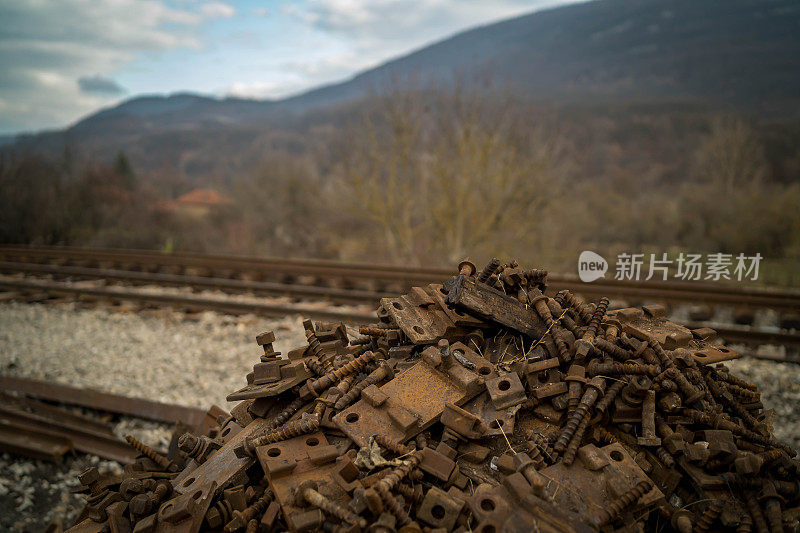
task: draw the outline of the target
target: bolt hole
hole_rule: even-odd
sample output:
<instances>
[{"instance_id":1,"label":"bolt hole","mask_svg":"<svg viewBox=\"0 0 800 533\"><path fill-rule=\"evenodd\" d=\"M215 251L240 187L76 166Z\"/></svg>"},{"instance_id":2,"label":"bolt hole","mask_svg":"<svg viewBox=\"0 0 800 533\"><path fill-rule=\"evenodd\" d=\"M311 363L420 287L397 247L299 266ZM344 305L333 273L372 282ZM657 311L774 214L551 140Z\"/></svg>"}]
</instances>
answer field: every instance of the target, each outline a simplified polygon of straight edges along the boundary
<instances>
[{"instance_id":1,"label":"bolt hole","mask_svg":"<svg viewBox=\"0 0 800 533\"><path fill-rule=\"evenodd\" d=\"M490 367L485 366L478 368L478 373L481 375L487 375L491 374L492 371Z\"/></svg>"},{"instance_id":2,"label":"bolt hole","mask_svg":"<svg viewBox=\"0 0 800 533\"><path fill-rule=\"evenodd\" d=\"M544 372L540 372L537 376L537 380L541 383L544 383L548 381L549 377L549 375L548 371L542 371Z\"/></svg>"},{"instance_id":3,"label":"bolt hole","mask_svg":"<svg viewBox=\"0 0 800 533\"><path fill-rule=\"evenodd\" d=\"M708 355L702 352L695 352L695 354L694 355L699 358L704 358Z\"/></svg>"},{"instance_id":4,"label":"bolt hole","mask_svg":"<svg viewBox=\"0 0 800 533\"><path fill-rule=\"evenodd\" d=\"M481 509L485 511L490 512L494 510L496 506L495 505L494 501L488 498L484 498L486 499L481 500L480 505Z\"/></svg>"},{"instance_id":5,"label":"bolt hole","mask_svg":"<svg viewBox=\"0 0 800 533\"><path fill-rule=\"evenodd\" d=\"M494 429L498 429L503 426L504 426L504 422L503 420L495 419L490 424L490 428Z\"/></svg>"},{"instance_id":6,"label":"bolt hole","mask_svg":"<svg viewBox=\"0 0 800 533\"><path fill-rule=\"evenodd\" d=\"M440 520L444 518L446 513L444 507L439 504L435 504L431 509L431 516L437 520Z\"/></svg>"},{"instance_id":7,"label":"bolt hole","mask_svg":"<svg viewBox=\"0 0 800 533\"><path fill-rule=\"evenodd\" d=\"M726 353L730 351L729 349L724 347L719 347L721 348L718 348L720 352Z\"/></svg>"},{"instance_id":8,"label":"bolt hole","mask_svg":"<svg viewBox=\"0 0 800 533\"><path fill-rule=\"evenodd\" d=\"M354 423L358 421L360 416L356 413L349 413L345 418L346 422L350 423Z\"/></svg>"},{"instance_id":9,"label":"bolt hole","mask_svg":"<svg viewBox=\"0 0 800 533\"><path fill-rule=\"evenodd\" d=\"M610 452L610 457L614 460L619 462L623 461L624 457L622 453L618 450L614 450Z\"/></svg>"},{"instance_id":10,"label":"bolt hole","mask_svg":"<svg viewBox=\"0 0 800 533\"><path fill-rule=\"evenodd\" d=\"M416 332L420 334L422 334L424 333L424 329L417 325L414 325L412 329Z\"/></svg>"},{"instance_id":11,"label":"bolt hole","mask_svg":"<svg viewBox=\"0 0 800 533\"><path fill-rule=\"evenodd\" d=\"M498 383L498 389L502 391L506 391L510 389L511 383L507 380L503 380Z\"/></svg>"},{"instance_id":12,"label":"bolt hole","mask_svg":"<svg viewBox=\"0 0 800 533\"><path fill-rule=\"evenodd\" d=\"M228 435L230 433L231 429L232 428L228 427L222 432L221 436L224 437Z\"/></svg>"},{"instance_id":13,"label":"bolt hole","mask_svg":"<svg viewBox=\"0 0 800 533\"><path fill-rule=\"evenodd\" d=\"M403 309L403 306L398 302L394 302L392 303L393 307L394 307L399 310Z\"/></svg>"},{"instance_id":14,"label":"bolt hole","mask_svg":"<svg viewBox=\"0 0 800 533\"><path fill-rule=\"evenodd\" d=\"M281 453L281 449L276 447L275 448L271 448L267 451L267 455L270 457L277 457L282 454Z\"/></svg>"},{"instance_id":15,"label":"bolt hole","mask_svg":"<svg viewBox=\"0 0 800 533\"><path fill-rule=\"evenodd\" d=\"M187 487L192 484L195 480L195 478L193 477L191 477L184 481L183 486L186 487Z\"/></svg>"},{"instance_id":16,"label":"bolt hole","mask_svg":"<svg viewBox=\"0 0 800 533\"><path fill-rule=\"evenodd\" d=\"M203 493L202 491L196 491L196 492L192 494L192 499L197 500L198 500L202 497Z\"/></svg>"},{"instance_id":17,"label":"bolt hole","mask_svg":"<svg viewBox=\"0 0 800 533\"><path fill-rule=\"evenodd\" d=\"M306 440L306 445L310 447L316 446L319 444L319 440L315 437L311 437Z\"/></svg>"}]
</instances>

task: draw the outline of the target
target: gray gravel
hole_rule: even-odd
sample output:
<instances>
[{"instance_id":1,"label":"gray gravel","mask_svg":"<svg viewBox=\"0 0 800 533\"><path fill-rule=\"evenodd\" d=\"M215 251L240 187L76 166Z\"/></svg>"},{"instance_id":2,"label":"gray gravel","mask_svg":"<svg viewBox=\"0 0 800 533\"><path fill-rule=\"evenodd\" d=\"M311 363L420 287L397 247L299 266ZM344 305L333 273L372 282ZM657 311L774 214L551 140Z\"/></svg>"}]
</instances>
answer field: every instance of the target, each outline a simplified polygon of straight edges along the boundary
<instances>
[{"instance_id":1,"label":"gray gravel","mask_svg":"<svg viewBox=\"0 0 800 533\"><path fill-rule=\"evenodd\" d=\"M305 342L300 316L269 320L248 316L241 317L204 313L194 320L187 320L184 314L161 311L148 315L109 312L103 309L83 309L74 304L47 305L7 303L0 305L0 374L52 380L79 387L87 387L114 393L206 408L214 403L229 410L225 396L243 385L245 376L259 357L260 348L254 342L255 334L272 329L277 335L276 349L284 352ZM69 457L59 464L16 458L0 454L0 531L40 531L51 519L62 518L68 526L82 506L82 496L68 494L68 489L78 485L76 475L92 464L106 470L120 469L119 464L84 455ZM776 409L775 433L778 438L796 448L800 447L800 365L750 359L727 362L733 372L757 384L761 390L765 407ZM119 436L129 433L156 447L165 448L170 435L169 426L123 417L113 428Z\"/></svg>"},{"instance_id":2,"label":"gray gravel","mask_svg":"<svg viewBox=\"0 0 800 533\"><path fill-rule=\"evenodd\" d=\"M206 408L214 403L229 410L233 405L225 401L225 395L245 385L245 377L259 357L261 350L255 343L255 334L274 329L277 338L276 349L284 352L305 342L300 316L272 319L249 316L233 317L208 312L188 321L183 314L160 310L151 314L114 313L103 309L82 309L76 304L53 305L8 303L0 305L0 374L46 380L119 394ZM69 494L69 489L78 486L76 475L93 464L103 470L120 470L120 464L81 454L66 458L59 464L24 459L3 454L0 458L0 531L41 531L51 520L60 518L70 526L83 504L83 496ZM171 433L171 426L125 417L115 422L114 432L121 437L128 433L157 448L166 449Z\"/></svg>"}]
</instances>

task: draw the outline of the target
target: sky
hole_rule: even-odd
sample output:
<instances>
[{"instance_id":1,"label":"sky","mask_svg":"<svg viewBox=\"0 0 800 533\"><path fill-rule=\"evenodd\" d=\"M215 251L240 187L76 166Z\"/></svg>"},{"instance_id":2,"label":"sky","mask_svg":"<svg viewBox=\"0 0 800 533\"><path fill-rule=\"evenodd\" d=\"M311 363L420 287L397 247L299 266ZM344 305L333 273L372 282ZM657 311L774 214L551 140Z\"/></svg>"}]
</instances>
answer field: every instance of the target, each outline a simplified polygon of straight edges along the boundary
<instances>
[{"instance_id":1,"label":"sky","mask_svg":"<svg viewBox=\"0 0 800 533\"><path fill-rule=\"evenodd\" d=\"M343 80L359 72L466 29L577 0L273 0L269 1L173 0L0 0L0 135L64 127L97 110L141 94L199 93L217 97L282 98L323 84Z\"/></svg>"}]
</instances>

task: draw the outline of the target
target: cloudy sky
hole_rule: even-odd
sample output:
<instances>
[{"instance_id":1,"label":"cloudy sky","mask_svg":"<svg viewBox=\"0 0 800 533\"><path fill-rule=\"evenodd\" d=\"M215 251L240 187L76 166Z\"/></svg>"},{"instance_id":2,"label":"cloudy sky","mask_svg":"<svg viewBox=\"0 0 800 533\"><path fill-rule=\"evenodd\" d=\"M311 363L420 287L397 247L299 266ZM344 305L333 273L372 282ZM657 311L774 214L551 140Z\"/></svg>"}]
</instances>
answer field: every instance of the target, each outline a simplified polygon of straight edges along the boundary
<instances>
[{"instance_id":1,"label":"cloudy sky","mask_svg":"<svg viewBox=\"0 0 800 533\"><path fill-rule=\"evenodd\" d=\"M0 134L63 127L102 107L139 94L189 91L222 97L279 98L325 83L341 80L357 72L467 28L575 0L275 0L267 1L167 0L0 0Z\"/></svg>"}]
</instances>

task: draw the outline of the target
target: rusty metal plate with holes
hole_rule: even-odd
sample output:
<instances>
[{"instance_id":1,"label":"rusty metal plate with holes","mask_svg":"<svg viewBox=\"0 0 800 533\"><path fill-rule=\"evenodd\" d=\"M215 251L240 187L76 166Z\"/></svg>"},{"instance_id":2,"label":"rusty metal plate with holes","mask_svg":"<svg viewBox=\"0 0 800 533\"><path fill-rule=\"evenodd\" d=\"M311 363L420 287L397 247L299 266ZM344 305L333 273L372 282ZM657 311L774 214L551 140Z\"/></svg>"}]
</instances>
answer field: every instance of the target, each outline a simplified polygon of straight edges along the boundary
<instances>
[{"instance_id":1,"label":"rusty metal plate with holes","mask_svg":"<svg viewBox=\"0 0 800 533\"><path fill-rule=\"evenodd\" d=\"M719 345L704 343L692 343L695 344L702 344L702 347L695 348L689 347L694 358L697 363L703 365L715 364L717 363L740 358L741 354L737 351L727 347Z\"/></svg>"},{"instance_id":2,"label":"rusty metal plate with holes","mask_svg":"<svg viewBox=\"0 0 800 533\"><path fill-rule=\"evenodd\" d=\"M452 530L461 511L465 504L465 502L436 487L431 487L427 492L422 502L417 510L416 515L419 520L433 528L443 528L447 531Z\"/></svg>"},{"instance_id":3,"label":"rusty metal plate with holes","mask_svg":"<svg viewBox=\"0 0 800 533\"><path fill-rule=\"evenodd\" d=\"M650 479L619 442L599 448L590 444L579 448L578 459L569 467L560 462L541 470L540 473L548 480L546 489L560 509L569 510L579 519L590 525L596 524L599 512L626 491L633 488L636 484ZM644 495L630 510L634 511L652 505L663 498L663 494L655 485L651 491Z\"/></svg>"},{"instance_id":4,"label":"rusty metal plate with holes","mask_svg":"<svg viewBox=\"0 0 800 533\"><path fill-rule=\"evenodd\" d=\"M486 381L486 387L496 409L505 409L523 403L527 398L524 387L517 373L511 372Z\"/></svg>"},{"instance_id":5,"label":"rusty metal plate with holes","mask_svg":"<svg viewBox=\"0 0 800 533\"><path fill-rule=\"evenodd\" d=\"M359 446L367 445L369 436L378 433L394 440L405 441L438 420L446 403L460 405L479 392L483 381L482 377L459 364L453 357L448 357L437 369L423 359L379 388L386 400L375 407L363 399L334 416L333 422ZM461 345L466 357L470 357L470 350Z\"/></svg>"},{"instance_id":6,"label":"rusty metal plate with holes","mask_svg":"<svg viewBox=\"0 0 800 533\"><path fill-rule=\"evenodd\" d=\"M303 360L284 365L280 367L281 377L279 381L257 385L255 384L249 384L241 389L227 396L227 401L236 401L254 398L271 397L282 393L291 388L304 382L309 378L313 376L306 368L302 361Z\"/></svg>"},{"instance_id":7,"label":"rusty metal plate with holes","mask_svg":"<svg viewBox=\"0 0 800 533\"><path fill-rule=\"evenodd\" d=\"M175 492L182 494L190 493L199 494L198 498L203 497L211 491L224 489L229 481L243 472L253 464L254 459L248 457L239 459L235 454L233 449L249 437L262 433L269 428L269 420L263 419L257 419L226 442L218 451L195 469L190 472L183 471L172 482Z\"/></svg>"},{"instance_id":8,"label":"rusty metal plate with holes","mask_svg":"<svg viewBox=\"0 0 800 533\"><path fill-rule=\"evenodd\" d=\"M217 487L213 482L208 491L199 490L178 495L161 505L157 514L156 533L195 533L199 531L212 500Z\"/></svg>"},{"instance_id":9,"label":"rusty metal plate with holes","mask_svg":"<svg viewBox=\"0 0 800 533\"><path fill-rule=\"evenodd\" d=\"M624 333L641 340L652 337L667 350L687 347L693 338L691 331L685 327L661 317L654 317L642 312L628 312L629 308L608 312L609 317L620 321Z\"/></svg>"},{"instance_id":10,"label":"rusty metal plate with holes","mask_svg":"<svg viewBox=\"0 0 800 533\"><path fill-rule=\"evenodd\" d=\"M434 344L439 338L453 336L460 330L435 298L419 287L414 287L410 293L394 298L381 298L381 305L391 317L411 342L415 344Z\"/></svg>"},{"instance_id":11,"label":"rusty metal plate with holes","mask_svg":"<svg viewBox=\"0 0 800 533\"><path fill-rule=\"evenodd\" d=\"M329 443L324 433L320 431L259 447L256 452L259 462L267 476L271 488L291 529L299 529L300 522L307 519L304 514L313 508L302 504L302 499L297 494L298 487L312 481L319 492L332 501L340 501L348 498L347 494L335 480L334 476L340 467L335 461L340 455L337 449Z\"/></svg>"}]
</instances>

